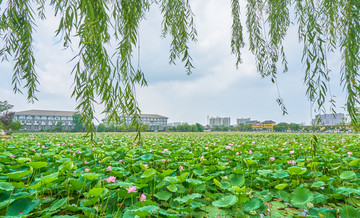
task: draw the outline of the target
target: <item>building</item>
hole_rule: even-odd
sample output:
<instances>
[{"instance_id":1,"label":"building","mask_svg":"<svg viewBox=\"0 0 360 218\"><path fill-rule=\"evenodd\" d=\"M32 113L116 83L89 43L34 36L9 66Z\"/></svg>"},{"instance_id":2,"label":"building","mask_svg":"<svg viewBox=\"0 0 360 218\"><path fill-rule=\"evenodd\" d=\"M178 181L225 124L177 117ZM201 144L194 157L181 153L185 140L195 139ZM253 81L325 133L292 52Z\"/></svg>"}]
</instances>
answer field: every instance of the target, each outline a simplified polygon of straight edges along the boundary
<instances>
[{"instance_id":1,"label":"building","mask_svg":"<svg viewBox=\"0 0 360 218\"><path fill-rule=\"evenodd\" d=\"M141 123L144 125L148 125L148 130L153 131L162 131L166 130L167 126L167 121L168 117L163 116L155 114L141 114ZM127 125L131 124L132 116L126 116L125 119L125 124ZM104 118L106 119L101 120L106 124L108 123L108 119Z\"/></svg>"},{"instance_id":2,"label":"building","mask_svg":"<svg viewBox=\"0 0 360 218\"><path fill-rule=\"evenodd\" d=\"M215 117L217 118L211 117L209 120L209 125L210 127L219 126L230 126L230 117Z\"/></svg>"},{"instance_id":3,"label":"building","mask_svg":"<svg viewBox=\"0 0 360 218\"><path fill-rule=\"evenodd\" d=\"M54 129L57 123L62 122L62 130L69 130L73 129L72 116L76 113L73 111L63 111L41 110L28 110L26 111L15 112L13 120L15 121L19 121L23 126L21 130L26 131L38 131L43 130L45 131Z\"/></svg>"},{"instance_id":4,"label":"building","mask_svg":"<svg viewBox=\"0 0 360 218\"><path fill-rule=\"evenodd\" d=\"M252 129L257 130L262 130L262 126L260 121L254 120L248 120L250 121L246 121L245 124L246 125L250 124L252 127Z\"/></svg>"},{"instance_id":5,"label":"building","mask_svg":"<svg viewBox=\"0 0 360 218\"><path fill-rule=\"evenodd\" d=\"M175 127L181 125L186 125L189 123L185 122L174 122L172 123L168 123L167 126L171 127Z\"/></svg>"},{"instance_id":6,"label":"building","mask_svg":"<svg viewBox=\"0 0 360 218\"><path fill-rule=\"evenodd\" d=\"M265 130L269 131L273 131L273 127L276 123L274 121L270 120L267 120L261 123L261 125L262 129Z\"/></svg>"},{"instance_id":7,"label":"building","mask_svg":"<svg viewBox=\"0 0 360 218\"><path fill-rule=\"evenodd\" d=\"M237 125L244 124L248 121L252 120L249 118L237 118Z\"/></svg>"},{"instance_id":8,"label":"building","mask_svg":"<svg viewBox=\"0 0 360 218\"><path fill-rule=\"evenodd\" d=\"M337 114L329 114L317 115L315 119L312 119L312 124L315 125L318 123L319 125L326 126L333 126L343 124L345 123L345 117L343 113L339 113ZM318 122L319 120L319 124Z\"/></svg>"}]
</instances>

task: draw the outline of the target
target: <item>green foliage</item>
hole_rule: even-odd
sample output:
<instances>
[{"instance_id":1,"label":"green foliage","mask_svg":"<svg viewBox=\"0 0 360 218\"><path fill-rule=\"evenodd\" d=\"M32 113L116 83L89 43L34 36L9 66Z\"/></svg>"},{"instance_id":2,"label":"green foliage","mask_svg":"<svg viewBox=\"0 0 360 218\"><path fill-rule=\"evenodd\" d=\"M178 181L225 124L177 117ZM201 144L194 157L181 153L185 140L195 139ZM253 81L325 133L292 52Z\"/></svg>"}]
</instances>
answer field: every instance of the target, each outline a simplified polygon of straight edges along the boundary
<instances>
[{"instance_id":1,"label":"green foliage","mask_svg":"<svg viewBox=\"0 0 360 218\"><path fill-rule=\"evenodd\" d=\"M62 127L63 123L62 121L58 121L55 126L54 129L54 131L59 132L63 131L63 125Z\"/></svg>"},{"instance_id":2,"label":"green foliage","mask_svg":"<svg viewBox=\"0 0 360 218\"><path fill-rule=\"evenodd\" d=\"M22 123L21 125L20 121L13 121L13 123L12 121L8 127L9 130L13 131L17 131L21 129L22 127Z\"/></svg>"},{"instance_id":3,"label":"green foliage","mask_svg":"<svg viewBox=\"0 0 360 218\"><path fill-rule=\"evenodd\" d=\"M75 132L81 132L85 131L85 128L81 118L81 115L77 113L73 115L72 118L74 120L72 120L74 127L72 131Z\"/></svg>"},{"instance_id":4,"label":"green foliage","mask_svg":"<svg viewBox=\"0 0 360 218\"><path fill-rule=\"evenodd\" d=\"M183 132L202 132L204 128L202 125L197 123L198 124L193 125L185 124L174 126L169 128L170 131Z\"/></svg>"},{"instance_id":5,"label":"green foliage","mask_svg":"<svg viewBox=\"0 0 360 218\"><path fill-rule=\"evenodd\" d=\"M279 123L273 126L273 129L277 132L283 132L289 129L289 124L288 124L284 122L280 123Z\"/></svg>"},{"instance_id":6,"label":"green foliage","mask_svg":"<svg viewBox=\"0 0 360 218\"><path fill-rule=\"evenodd\" d=\"M61 37L64 48L69 48L73 42L78 42L77 53L72 60L74 64L72 72L75 78L72 96L77 100L77 108L88 132L95 131L94 118L94 104L100 103L105 105L104 113L115 123L120 123L122 115L133 115L132 124L139 131L141 122L139 108L135 95L135 85L146 86L147 82L138 61L137 65L132 57L139 46L139 25L152 5L158 5L163 16L161 37L171 37L169 63L174 64L177 59L181 59L188 74L190 74L193 66L188 45L196 40L197 34L189 1L162 0L156 1L145 0L131 1L66 1L62 0L46 1L35 1L26 0L5 4L1 13L0 37L3 42L0 54L3 60L12 59L14 64L12 85L15 92L21 92L22 87L26 90L28 101L36 101L38 79L35 68L33 33L37 22L36 15L45 20L45 9L48 3L60 20L55 34ZM335 102L330 90L330 70L328 66L328 54L340 51L342 59L341 70L341 84L346 92L346 108L353 122L356 124L359 113L355 106L359 103L360 90L359 86L360 48L359 38L360 30L360 22L359 18L360 2L356 0L343 1L337 0L304 1L296 0L285 1L277 0L262 1L258 0L246 0L246 18L245 22L249 35L249 49L255 56L257 70L262 77L268 77L277 86L277 71L287 72L288 68L283 42L291 24L296 25L299 39L303 46L302 61L305 66L304 83L307 87L306 94L316 109L323 109L326 97L330 97L330 104L334 106ZM241 51L245 44L239 0L231 0L232 31L231 44L231 51L236 57L236 66L242 62ZM277 101L284 114L288 113L279 90ZM295 22L290 22L290 10L295 12ZM109 54L109 47L115 47L115 54ZM94 100L99 96L99 101ZM0 105L0 111L4 110Z\"/></svg>"},{"instance_id":7,"label":"green foliage","mask_svg":"<svg viewBox=\"0 0 360 218\"><path fill-rule=\"evenodd\" d=\"M4 101L0 101L0 113L4 112L5 111L9 110L13 108L13 105L9 104L6 100Z\"/></svg>"},{"instance_id":8,"label":"green foliage","mask_svg":"<svg viewBox=\"0 0 360 218\"><path fill-rule=\"evenodd\" d=\"M37 217L57 215L83 217L101 217L105 216L118 217L121 212L126 217L158 215L184 217L188 216L211 217L222 215L229 217L252 216L260 214L271 217L303 216L358 217L359 177L360 170L358 166L359 154L358 145L358 136L353 134L322 134L318 136L317 154L313 157L307 150L312 134L232 133L145 133L140 147L134 140L136 133L115 134L111 133L98 133L92 142L83 138L83 134L31 134L18 133L15 137L0 141L0 161L3 167L0 168L0 216L22 216Z\"/></svg>"}]
</instances>

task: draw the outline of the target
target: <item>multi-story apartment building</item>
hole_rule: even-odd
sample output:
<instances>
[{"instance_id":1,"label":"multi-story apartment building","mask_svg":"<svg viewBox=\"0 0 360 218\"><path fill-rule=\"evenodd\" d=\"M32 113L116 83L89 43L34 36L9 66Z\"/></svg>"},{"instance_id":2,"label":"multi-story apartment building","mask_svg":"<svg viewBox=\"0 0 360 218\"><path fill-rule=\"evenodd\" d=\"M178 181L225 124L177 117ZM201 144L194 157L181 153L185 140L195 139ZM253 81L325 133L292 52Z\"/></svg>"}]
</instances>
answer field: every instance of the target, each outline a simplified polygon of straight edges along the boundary
<instances>
[{"instance_id":1,"label":"multi-story apartment building","mask_svg":"<svg viewBox=\"0 0 360 218\"><path fill-rule=\"evenodd\" d=\"M230 117L215 117L217 118L211 117L209 120L209 125L210 127L219 126L230 126Z\"/></svg>"},{"instance_id":2,"label":"multi-story apartment building","mask_svg":"<svg viewBox=\"0 0 360 218\"><path fill-rule=\"evenodd\" d=\"M340 113L336 114L329 114L317 115L315 119L312 119L312 124L317 124L317 123L319 119L319 125L326 126L333 126L341 124L345 122L345 117L343 113Z\"/></svg>"},{"instance_id":3,"label":"multi-story apartment building","mask_svg":"<svg viewBox=\"0 0 360 218\"><path fill-rule=\"evenodd\" d=\"M141 123L144 124L148 125L148 130L153 131L162 131L166 130L167 126L167 121L168 117L163 116L155 114L141 114ZM126 116L125 119L126 126L127 125L131 124L132 116ZM108 123L108 119L106 118L102 120L106 125Z\"/></svg>"},{"instance_id":4,"label":"multi-story apartment building","mask_svg":"<svg viewBox=\"0 0 360 218\"><path fill-rule=\"evenodd\" d=\"M28 110L26 111L15 112L13 120L15 121L19 121L23 126L21 130L27 131L53 130L57 123L62 122L62 130L69 130L73 129L72 116L76 113L72 111L63 111L41 110Z\"/></svg>"}]
</instances>

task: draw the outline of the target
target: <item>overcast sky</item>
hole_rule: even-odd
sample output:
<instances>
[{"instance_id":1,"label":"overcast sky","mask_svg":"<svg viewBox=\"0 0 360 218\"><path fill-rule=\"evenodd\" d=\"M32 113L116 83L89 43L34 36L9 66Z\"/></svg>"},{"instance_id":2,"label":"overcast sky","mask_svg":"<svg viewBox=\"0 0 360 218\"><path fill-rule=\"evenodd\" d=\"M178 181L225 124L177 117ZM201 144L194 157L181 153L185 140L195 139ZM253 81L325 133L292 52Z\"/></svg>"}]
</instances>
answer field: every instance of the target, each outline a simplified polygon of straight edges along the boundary
<instances>
[{"instance_id":1,"label":"overcast sky","mask_svg":"<svg viewBox=\"0 0 360 218\"><path fill-rule=\"evenodd\" d=\"M303 83L305 69L301 61L302 47L298 42L297 27L291 27L284 43L289 64L289 71L285 74L279 73L278 80L281 95L287 107L288 115L282 117L282 112L276 101L278 94L276 86L272 84L269 78L262 79L256 69L254 56L249 52L247 46L242 51L243 62L237 70L235 66L236 59L231 53L230 45L231 35L231 14L230 1L206 0L191 1L198 33L198 42L191 44L191 55L193 59L195 68L192 75L187 76L182 64L179 60L176 65L168 65L170 43L169 39L160 39L162 18L157 6L153 6L140 27L140 65L148 81L148 87L137 88L137 98L142 112L158 114L169 117L168 122L182 122L207 124L207 116L214 117L231 117L231 123L236 124L236 118L247 117L260 121L269 120L280 122L310 123L310 104L305 95L306 89ZM14 111L34 109L61 110L74 110L76 103L71 97L73 78L70 74L73 64L68 62L74 55L71 50L63 50L62 45L54 36L59 20L51 16L52 10L50 9L46 21L39 22L34 35L34 43L37 65L36 69L39 77L40 84L37 96L39 100L33 104L27 102L26 95L13 94L11 84L13 62L1 62L0 100L7 100L15 106ZM340 73L341 60L339 55L330 55L329 64L332 69L331 80L331 90L337 102L337 112L343 112L344 98L345 94L340 86ZM105 116L100 113L103 106L97 105L97 116L100 120ZM245 7L242 6L242 23L245 27ZM246 46L249 38L246 33Z\"/></svg>"}]
</instances>

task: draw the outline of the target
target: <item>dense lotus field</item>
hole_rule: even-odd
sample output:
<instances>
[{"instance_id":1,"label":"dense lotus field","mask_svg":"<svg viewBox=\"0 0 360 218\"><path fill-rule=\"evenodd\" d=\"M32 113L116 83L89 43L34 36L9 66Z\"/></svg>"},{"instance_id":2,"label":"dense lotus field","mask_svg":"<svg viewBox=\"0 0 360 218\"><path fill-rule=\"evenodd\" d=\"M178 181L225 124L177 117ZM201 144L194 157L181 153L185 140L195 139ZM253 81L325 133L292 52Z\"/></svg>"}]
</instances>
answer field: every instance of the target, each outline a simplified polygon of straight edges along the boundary
<instances>
[{"instance_id":1,"label":"dense lotus field","mask_svg":"<svg viewBox=\"0 0 360 218\"><path fill-rule=\"evenodd\" d=\"M267 216L272 217L294 216L333 217L359 217L360 193L360 165L359 136L355 134L318 134L316 138L309 134L274 134L202 133L177 134L171 133L143 134L141 144L133 141L135 134L99 134L94 142L75 134L48 134L20 135L0 141L0 216L48 217L52 216L65 217L249 217Z\"/></svg>"}]
</instances>

